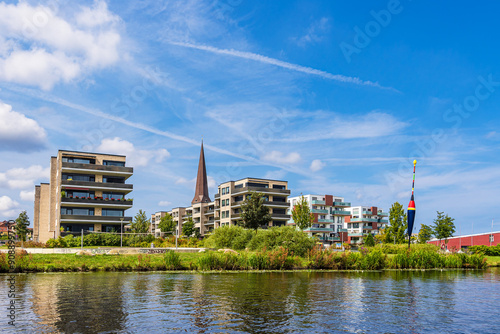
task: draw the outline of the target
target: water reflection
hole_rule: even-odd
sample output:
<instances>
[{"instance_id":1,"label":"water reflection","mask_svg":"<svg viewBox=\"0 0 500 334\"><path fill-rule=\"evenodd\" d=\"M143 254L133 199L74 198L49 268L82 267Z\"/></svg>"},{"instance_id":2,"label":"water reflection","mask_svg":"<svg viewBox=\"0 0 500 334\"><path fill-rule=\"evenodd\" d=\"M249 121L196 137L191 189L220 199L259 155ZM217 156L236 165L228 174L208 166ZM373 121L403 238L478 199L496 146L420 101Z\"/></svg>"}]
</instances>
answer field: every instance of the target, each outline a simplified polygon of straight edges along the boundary
<instances>
[{"instance_id":1,"label":"water reflection","mask_svg":"<svg viewBox=\"0 0 500 334\"><path fill-rule=\"evenodd\" d=\"M18 329L38 333L150 333L180 332L209 333L214 332L283 333L292 332L411 333L434 332L471 332L494 333L498 311L500 273L496 267L485 271L395 271L373 272L326 272L201 274L171 273L83 273L17 275L16 286L19 292ZM6 322L0 324L0 331L8 331ZM0 293L4 293L7 285L3 284ZM0 276L3 281L8 276Z\"/></svg>"}]
</instances>

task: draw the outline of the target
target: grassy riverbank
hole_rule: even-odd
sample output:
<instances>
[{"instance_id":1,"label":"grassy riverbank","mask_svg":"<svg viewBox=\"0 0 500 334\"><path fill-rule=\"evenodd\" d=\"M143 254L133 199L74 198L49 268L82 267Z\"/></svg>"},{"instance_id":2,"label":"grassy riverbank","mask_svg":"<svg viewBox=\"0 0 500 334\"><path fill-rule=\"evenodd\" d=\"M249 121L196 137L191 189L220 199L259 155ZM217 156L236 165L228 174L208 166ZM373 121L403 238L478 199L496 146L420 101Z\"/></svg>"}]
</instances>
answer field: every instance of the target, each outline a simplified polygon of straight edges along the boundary
<instances>
[{"instance_id":1,"label":"grassy riverbank","mask_svg":"<svg viewBox=\"0 0 500 334\"><path fill-rule=\"evenodd\" d=\"M282 248L271 250L265 250L257 252L227 252L179 253L169 252L164 255L98 255L94 256L67 254L20 254L16 256L15 267L16 272L115 271L184 270L197 270L201 271L222 270L292 270L315 269L344 270L420 269L449 268L465 268L482 269L487 267L487 258L482 255L452 254L442 254L437 252L422 250L402 251L395 254L388 255L376 249L364 252L336 252L313 249L304 256L296 256L289 250ZM0 257L0 272L9 272L7 256L3 253ZM491 258L489 263L496 264L499 259Z\"/></svg>"}]
</instances>

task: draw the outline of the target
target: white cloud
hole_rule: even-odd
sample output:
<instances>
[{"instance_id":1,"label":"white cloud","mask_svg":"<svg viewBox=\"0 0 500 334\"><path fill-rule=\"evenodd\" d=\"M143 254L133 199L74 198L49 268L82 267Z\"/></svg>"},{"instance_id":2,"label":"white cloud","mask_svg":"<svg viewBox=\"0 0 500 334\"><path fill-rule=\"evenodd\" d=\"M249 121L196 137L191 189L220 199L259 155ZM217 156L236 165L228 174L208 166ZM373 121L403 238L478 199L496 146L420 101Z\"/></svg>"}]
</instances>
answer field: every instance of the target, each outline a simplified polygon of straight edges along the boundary
<instances>
[{"instance_id":1,"label":"white cloud","mask_svg":"<svg viewBox=\"0 0 500 334\"><path fill-rule=\"evenodd\" d=\"M47 91L60 82L67 82L78 79L84 74L92 70L109 66L117 62L120 57L119 48L121 37L116 28L116 24L120 19L109 11L104 1L96 1L91 9L87 7L77 7L75 17L63 17L58 7L41 5L35 6L22 2L15 4L0 3L0 80L37 86Z\"/></svg>"},{"instance_id":2,"label":"white cloud","mask_svg":"<svg viewBox=\"0 0 500 334\"><path fill-rule=\"evenodd\" d=\"M314 22L308 27L305 35L295 40L299 46L304 47L309 44L312 44L320 42L323 40L325 34L329 31L330 28L329 19L324 17Z\"/></svg>"},{"instance_id":3,"label":"white cloud","mask_svg":"<svg viewBox=\"0 0 500 334\"><path fill-rule=\"evenodd\" d=\"M48 179L50 174L50 168L44 168L39 165L33 165L27 168L15 168L8 170L4 173L0 173L0 187L5 187L11 189L30 189L34 188L36 181L40 179Z\"/></svg>"},{"instance_id":4,"label":"white cloud","mask_svg":"<svg viewBox=\"0 0 500 334\"><path fill-rule=\"evenodd\" d=\"M296 152L292 152L287 155L286 156L283 152L277 151L273 151L266 153L262 158L262 160L274 163L281 164L294 164L298 163L301 159L301 158L300 154Z\"/></svg>"},{"instance_id":5,"label":"white cloud","mask_svg":"<svg viewBox=\"0 0 500 334\"><path fill-rule=\"evenodd\" d=\"M311 162L310 169L311 171L316 172L324 168L325 167L325 163L318 159L316 159Z\"/></svg>"},{"instance_id":6,"label":"white cloud","mask_svg":"<svg viewBox=\"0 0 500 334\"><path fill-rule=\"evenodd\" d=\"M308 126L304 127L302 131L295 131L292 137L276 139L285 142L304 142L328 139L340 139L373 138L395 135L408 126L408 123L399 121L394 116L382 112L374 111L364 115L355 117L342 115L344 116L332 115L331 113L321 112L316 113L313 120L307 120Z\"/></svg>"},{"instance_id":7,"label":"white cloud","mask_svg":"<svg viewBox=\"0 0 500 334\"><path fill-rule=\"evenodd\" d=\"M31 119L20 113L12 110L11 106L0 101L0 150L30 151L31 150L38 149L44 146L46 141L46 132L35 120Z\"/></svg>"},{"instance_id":8,"label":"white cloud","mask_svg":"<svg viewBox=\"0 0 500 334\"><path fill-rule=\"evenodd\" d=\"M10 197L6 196L1 196L0 199L0 213L3 217L10 218L16 218L14 217L18 214L19 204L19 203L11 199Z\"/></svg>"},{"instance_id":9,"label":"white cloud","mask_svg":"<svg viewBox=\"0 0 500 334\"><path fill-rule=\"evenodd\" d=\"M196 181L196 178L190 179L189 180L183 177L179 177L175 182L175 184L190 184L190 183L194 185Z\"/></svg>"},{"instance_id":10,"label":"white cloud","mask_svg":"<svg viewBox=\"0 0 500 334\"><path fill-rule=\"evenodd\" d=\"M500 140L500 133L499 133L495 131L490 131L492 132L489 132L486 136L487 139L494 140Z\"/></svg>"},{"instance_id":11,"label":"white cloud","mask_svg":"<svg viewBox=\"0 0 500 334\"><path fill-rule=\"evenodd\" d=\"M20 192L20 196L21 200L26 201L34 201L35 191L24 191L24 190Z\"/></svg>"},{"instance_id":12,"label":"white cloud","mask_svg":"<svg viewBox=\"0 0 500 334\"><path fill-rule=\"evenodd\" d=\"M166 207L172 204L171 202L167 201L160 201L158 204L158 206L162 207Z\"/></svg>"},{"instance_id":13,"label":"white cloud","mask_svg":"<svg viewBox=\"0 0 500 334\"><path fill-rule=\"evenodd\" d=\"M336 81L346 83L369 86L396 91L397 93L397 90L391 87L382 87L379 83L365 80L355 77L351 77L338 74L333 74L324 71L287 62L265 56L259 54L231 49L220 49L215 47L195 44L191 43L177 42L170 41L169 44L175 45L187 48L195 49L209 52L224 55L251 60L284 68L294 71L317 76Z\"/></svg>"},{"instance_id":14,"label":"white cloud","mask_svg":"<svg viewBox=\"0 0 500 334\"><path fill-rule=\"evenodd\" d=\"M280 169L281 170L269 171L265 174L264 178L269 179L278 180L282 180L286 176L287 172L286 170Z\"/></svg>"},{"instance_id":15,"label":"white cloud","mask_svg":"<svg viewBox=\"0 0 500 334\"><path fill-rule=\"evenodd\" d=\"M124 155L127 157L127 164L133 167L146 166L153 160L157 163L161 163L166 158L170 156L170 154L166 149L150 150L144 150L138 149L130 142L117 137L113 138L106 138L102 140L100 145L95 149L102 153L106 153Z\"/></svg>"}]
</instances>

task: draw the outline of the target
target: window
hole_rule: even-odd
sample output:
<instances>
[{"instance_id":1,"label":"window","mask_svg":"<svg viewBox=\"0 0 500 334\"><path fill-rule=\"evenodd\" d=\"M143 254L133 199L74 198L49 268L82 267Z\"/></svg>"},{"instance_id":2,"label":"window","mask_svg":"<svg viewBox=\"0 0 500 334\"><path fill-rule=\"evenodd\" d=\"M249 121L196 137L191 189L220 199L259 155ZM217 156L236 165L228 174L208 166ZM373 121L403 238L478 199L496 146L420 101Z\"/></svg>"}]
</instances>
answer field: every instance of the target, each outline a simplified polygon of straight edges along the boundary
<instances>
[{"instance_id":1,"label":"window","mask_svg":"<svg viewBox=\"0 0 500 334\"><path fill-rule=\"evenodd\" d=\"M274 186L273 184L273 189L280 189L285 190L286 188L286 186L284 185L279 185L275 184Z\"/></svg>"},{"instance_id":2,"label":"window","mask_svg":"<svg viewBox=\"0 0 500 334\"><path fill-rule=\"evenodd\" d=\"M252 187L265 188L269 188L269 185L267 184L257 183L253 183L249 182L247 185L247 186Z\"/></svg>"},{"instance_id":3,"label":"window","mask_svg":"<svg viewBox=\"0 0 500 334\"><path fill-rule=\"evenodd\" d=\"M229 218L229 211L226 211L226 218Z\"/></svg>"},{"instance_id":4,"label":"window","mask_svg":"<svg viewBox=\"0 0 500 334\"><path fill-rule=\"evenodd\" d=\"M124 212L123 210L115 209L102 209L102 216L109 216L122 217L124 216Z\"/></svg>"},{"instance_id":5,"label":"window","mask_svg":"<svg viewBox=\"0 0 500 334\"><path fill-rule=\"evenodd\" d=\"M281 202L285 203L286 201L286 197L277 196L273 196L273 201L277 202Z\"/></svg>"},{"instance_id":6,"label":"window","mask_svg":"<svg viewBox=\"0 0 500 334\"><path fill-rule=\"evenodd\" d=\"M66 194L65 198L71 197L88 198L88 197L93 198L95 197L94 192L87 191L73 190L65 190Z\"/></svg>"},{"instance_id":7,"label":"window","mask_svg":"<svg viewBox=\"0 0 500 334\"><path fill-rule=\"evenodd\" d=\"M86 158L74 157L62 157L62 162L76 163L87 164L95 164L95 159Z\"/></svg>"},{"instance_id":8,"label":"window","mask_svg":"<svg viewBox=\"0 0 500 334\"><path fill-rule=\"evenodd\" d=\"M222 200L221 202L221 206L224 207L225 205L225 200Z\"/></svg>"},{"instance_id":9,"label":"window","mask_svg":"<svg viewBox=\"0 0 500 334\"><path fill-rule=\"evenodd\" d=\"M105 199L111 199L120 200L124 199L124 194L114 193L103 193L103 196L101 196Z\"/></svg>"},{"instance_id":10,"label":"window","mask_svg":"<svg viewBox=\"0 0 500 334\"><path fill-rule=\"evenodd\" d=\"M286 214L286 209L283 209L275 208L271 211L275 214Z\"/></svg>"},{"instance_id":11,"label":"window","mask_svg":"<svg viewBox=\"0 0 500 334\"><path fill-rule=\"evenodd\" d=\"M77 208L65 207L61 207L61 215L77 215L94 216L94 208Z\"/></svg>"},{"instance_id":12,"label":"window","mask_svg":"<svg viewBox=\"0 0 500 334\"><path fill-rule=\"evenodd\" d=\"M229 194L230 193L229 188L230 187L226 187L226 194Z\"/></svg>"},{"instance_id":13,"label":"window","mask_svg":"<svg viewBox=\"0 0 500 334\"><path fill-rule=\"evenodd\" d=\"M85 181L88 182L95 182L95 175L77 174L71 174L63 173L62 176L62 180Z\"/></svg>"},{"instance_id":14,"label":"window","mask_svg":"<svg viewBox=\"0 0 500 334\"><path fill-rule=\"evenodd\" d=\"M241 188L245 185L243 184L239 184L234 186L235 189Z\"/></svg>"},{"instance_id":15,"label":"window","mask_svg":"<svg viewBox=\"0 0 500 334\"><path fill-rule=\"evenodd\" d=\"M224 200L226 201L226 206L229 206L229 199Z\"/></svg>"},{"instance_id":16,"label":"window","mask_svg":"<svg viewBox=\"0 0 500 334\"><path fill-rule=\"evenodd\" d=\"M103 165L112 166L116 166L123 167L125 166L125 162L121 161L112 161L104 160L103 163Z\"/></svg>"},{"instance_id":17,"label":"window","mask_svg":"<svg viewBox=\"0 0 500 334\"><path fill-rule=\"evenodd\" d=\"M103 179L103 183L125 183L125 178L123 177L114 177L104 176Z\"/></svg>"},{"instance_id":18,"label":"window","mask_svg":"<svg viewBox=\"0 0 500 334\"><path fill-rule=\"evenodd\" d=\"M225 211L222 211L222 213L221 218L225 218L226 216L225 215Z\"/></svg>"},{"instance_id":19,"label":"window","mask_svg":"<svg viewBox=\"0 0 500 334\"><path fill-rule=\"evenodd\" d=\"M222 195L225 195L226 193L226 188L222 188Z\"/></svg>"}]
</instances>

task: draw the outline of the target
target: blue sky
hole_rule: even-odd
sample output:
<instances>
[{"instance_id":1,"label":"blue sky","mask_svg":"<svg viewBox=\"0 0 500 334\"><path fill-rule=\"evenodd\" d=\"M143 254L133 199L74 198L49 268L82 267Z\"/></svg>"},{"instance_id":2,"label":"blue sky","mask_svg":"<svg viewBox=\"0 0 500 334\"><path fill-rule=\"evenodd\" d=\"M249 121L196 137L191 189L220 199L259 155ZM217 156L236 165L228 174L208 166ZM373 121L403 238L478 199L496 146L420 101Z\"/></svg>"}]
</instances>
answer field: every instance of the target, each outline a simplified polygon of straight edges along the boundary
<instances>
[{"instance_id":1,"label":"blue sky","mask_svg":"<svg viewBox=\"0 0 500 334\"><path fill-rule=\"evenodd\" d=\"M189 204L193 196L199 147L203 136L212 198L218 183L250 176L288 180L292 195L312 193L340 195L355 205L372 205L388 209L396 200L407 206L411 190L412 160L418 158L416 185L417 224L430 224L440 210L452 216L463 234L490 230L493 218L499 223L500 171L499 161L500 137L500 49L495 39L500 26L496 16L500 5L490 2L457 6L453 1L357 1L353 2L307 1L188 0L184 1L86 1L70 4L60 1L36 2L0 2L0 219L15 218L22 209L33 217L33 185L48 181L49 158L61 149L127 154L129 165L134 167L134 207L129 216L142 209L149 213Z\"/></svg>"}]
</instances>

